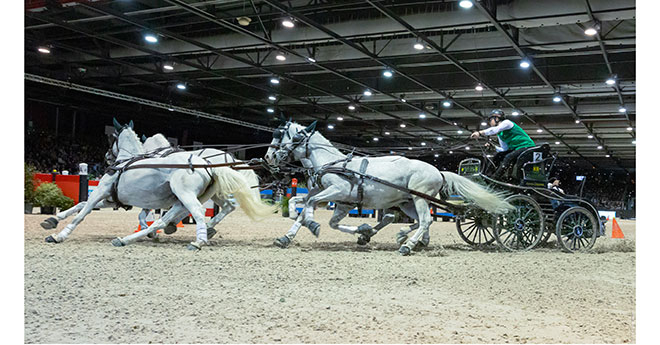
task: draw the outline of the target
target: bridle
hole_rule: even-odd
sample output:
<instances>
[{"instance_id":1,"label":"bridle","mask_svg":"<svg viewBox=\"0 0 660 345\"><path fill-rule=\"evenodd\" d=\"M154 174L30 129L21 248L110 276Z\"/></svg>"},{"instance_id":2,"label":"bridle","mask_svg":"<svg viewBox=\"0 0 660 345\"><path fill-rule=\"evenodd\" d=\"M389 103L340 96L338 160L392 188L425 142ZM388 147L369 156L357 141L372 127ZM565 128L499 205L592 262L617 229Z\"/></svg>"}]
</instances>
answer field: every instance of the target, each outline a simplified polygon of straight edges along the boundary
<instances>
[{"instance_id":1,"label":"bridle","mask_svg":"<svg viewBox=\"0 0 660 345\"><path fill-rule=\"evenodd\" d=\"M302 145L305 145L305 158L309 158L309 140L314 133L313 129L311 133L307 133L306 129L300 130L293 136L289 133L291 122L289 122L277 128L273 133L273 139L279 139L279 144L273 144L271 147L278 149L274 154L274 160L276 165L278 165L284 161L289 162L292 158L293 152ZM282 140L285 136L291 139L291 143L283 143Z\"/></svg>"}]
</instances>

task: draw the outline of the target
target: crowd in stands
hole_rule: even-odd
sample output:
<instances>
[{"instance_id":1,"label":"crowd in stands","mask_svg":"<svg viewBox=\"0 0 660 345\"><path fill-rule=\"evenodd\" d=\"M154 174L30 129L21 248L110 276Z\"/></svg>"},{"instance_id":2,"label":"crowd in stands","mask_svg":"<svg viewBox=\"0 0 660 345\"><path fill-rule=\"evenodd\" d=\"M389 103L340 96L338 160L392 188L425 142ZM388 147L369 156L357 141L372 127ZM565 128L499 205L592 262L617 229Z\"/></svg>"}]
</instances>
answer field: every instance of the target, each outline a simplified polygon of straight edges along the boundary
<instances>
[{"instance_id":1,"label":"crowd in stands","mask_svg":"<svg viewBox=\"0 0 660 345\"><path fill-rule=\"evenodd\" d=\"M25 136L25 145L24 143L25 154L24 158L26 162L34 166L39 173L49 173L55 170L59 173L66 171L70 174L78 174L78 163L88 163L88 174L90 179L96 178L101 176L105 168L104 163L104 156L108 148L108 143L106 137L98 138L92 138L81 136L73 139L69 136L55 136L54 134L36 130L27 130Z\"/></svg>"}]
</instances>

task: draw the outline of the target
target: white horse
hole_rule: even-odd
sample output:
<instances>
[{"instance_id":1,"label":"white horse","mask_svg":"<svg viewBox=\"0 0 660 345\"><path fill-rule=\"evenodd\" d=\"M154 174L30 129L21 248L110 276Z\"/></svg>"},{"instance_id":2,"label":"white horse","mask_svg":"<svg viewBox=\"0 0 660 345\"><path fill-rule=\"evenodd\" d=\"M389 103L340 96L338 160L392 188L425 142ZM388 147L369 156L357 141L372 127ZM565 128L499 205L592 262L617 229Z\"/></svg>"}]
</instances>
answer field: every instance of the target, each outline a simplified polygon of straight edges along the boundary
<instances>
[{"instance_id":1,"label":"white horse","mask_svg":"<svg viewBox=\"0 0 660 345\"><path fill-rule=\"evenodd\" d=\"M189 245L188 249L201 249L202 245L208 244L207 231L202 203L211 198L219 204L228 199L229 193L234 195L250 218L261 218L273 213L273 208L264 204L253 192L243 174L225 167L191 169L187 168L130 168L135 158L145 154L143 147L133 130L132 123L122 128L111 148L116 154L117 163L113 172L104 175L87 202L80 203L73 208L80 207L80 213L59 233L47 237L46 242L59 243L65 240L75 228L94 207L132 205L147 209L162 208L170 208L170 211L147 228L126 237L113 240L112 245L123 246L166 226L165 225L190 213L197 223L196 240ZM148 158L139 160L139 164L152 165L172 164L183 165L208 165L206 161L200 157L184 152L177 152L162 158Z\"/></svg>"},{"instance_id":2,"label":"white horse","mask_svg":"<svg viewBox=\"0 0 660 345\"><path fill-rule=\"evenodd\" d=\"M236 202L234 198L223 199L218 197L214 200L220 208L220 212L206 223L207 229L207 234L209 239L215 235L216 231L214 227L228 215L236 209ZM166 138L162 134L158 133L144 140L143 148L148 156L151 153L161 156L170 154L174 149ZM203 158L210 164L216 164L238 162L243 162L234 158L231 154L221 150L210 148L206 148L187 152ZM250 169L242 169L238 170L246 179L252 189L255 198L260 199L259 186L259 181L258 177L254 171ZM140 213L138 218L142 229L148 227L146 223L146 217L150 210L144 208ZM176 224L182 219L178 219L166 226L164 230L166 234L173 234L176 230Z\"/></svg>"},{"instance_id":3,"label":"white horse","mask_svg":"<svg viewBox=\"0 0 660 345\"><path fill-rule=\"evenodd\" d=\"M494 214L502 214L512 210L513 206L503 200L502 195L490 191L466 178L450 172L441 172L429 163L398 156L370 157L350 157L343 154L315 129L316 122L306 128L296 123L289 121L275 130L271 146L267 152L265 158L269 164L277 165L291 160L300 162L305 166L311 168L317 176L319 191L315 194L308 197L305 207L314 208L318 203L332 201L337 205L329 224L334 229L353 234L361 234L369 238L378 231L380 224L373 228L366 223L358 227L338 224L357 204L374 209L385 209L397 206L410 217L419 221L419 226L413 236L400 247L399 253L407 256L428 230L432 220L428 201L421 197L360 176L350 171L368 175L404 188L436 197L442 191L445 195L459 194L474 205ZM308 217L310 213L304 213L302 217Z\"/></svg>"}]
</instances>

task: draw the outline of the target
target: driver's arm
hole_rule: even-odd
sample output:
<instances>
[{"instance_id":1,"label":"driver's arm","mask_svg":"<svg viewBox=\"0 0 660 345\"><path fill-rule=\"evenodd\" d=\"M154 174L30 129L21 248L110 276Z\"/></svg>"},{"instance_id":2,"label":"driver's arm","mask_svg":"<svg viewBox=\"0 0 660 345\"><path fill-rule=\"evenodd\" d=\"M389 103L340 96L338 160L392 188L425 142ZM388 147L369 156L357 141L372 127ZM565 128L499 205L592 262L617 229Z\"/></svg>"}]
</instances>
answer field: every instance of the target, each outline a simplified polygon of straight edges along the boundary
<instances>
[{"instance_id":1,"label":"driver's arm","mask_svg":"<svg viewBox=\"0 0 660 345\"><path fill-rule=\"evenodd\" d=\"M484 135L489 136L495 135L505 130L507 130L513 128L513 124L514 123L509 120L503 120L496 126L485 129L480 131L480 134Z\"/></svg>"},{"instance_id":2,"label":"driver's arm","mask_svg":"<svg viewBox=\"0 0 660 345\"><path fill-rule=\"evenodd\" d=\"M502 152L508 150L508 146L502 139L498 137L499 142L500 146L495 146L496 151L498 152Z\"/></svg>"}]
</instances>

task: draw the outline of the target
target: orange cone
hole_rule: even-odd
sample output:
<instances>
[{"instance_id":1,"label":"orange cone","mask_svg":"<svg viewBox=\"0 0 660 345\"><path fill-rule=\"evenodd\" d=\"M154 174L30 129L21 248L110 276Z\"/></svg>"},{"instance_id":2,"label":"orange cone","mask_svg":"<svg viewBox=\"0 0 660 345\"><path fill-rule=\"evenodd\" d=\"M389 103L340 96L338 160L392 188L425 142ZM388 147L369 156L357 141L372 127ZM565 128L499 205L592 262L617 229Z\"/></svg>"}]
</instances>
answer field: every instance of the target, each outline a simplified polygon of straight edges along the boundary
<instances>
[{"instance_id":1,"label":"orange cone","mask_svg":"<svg viewBox=\"0 0 660 345\"><path fill-rule=\"evenodd\" d=\"M612 238L624 238L624 235L621 229L616 221L616 218L613 218L612 233Z\"/></svg>"},{"instance_id":2,"label":"orange cone","mask_svg":"<svg viewBox=\"0 0 660 345\"><path fill-rule=\"evenodd\" d=\"M180 228L184 227L183 223L181 221L175 226L179 228L180 226Z\"/></svg>"}]
</instances>

